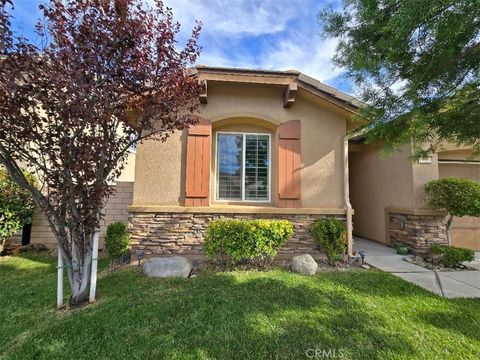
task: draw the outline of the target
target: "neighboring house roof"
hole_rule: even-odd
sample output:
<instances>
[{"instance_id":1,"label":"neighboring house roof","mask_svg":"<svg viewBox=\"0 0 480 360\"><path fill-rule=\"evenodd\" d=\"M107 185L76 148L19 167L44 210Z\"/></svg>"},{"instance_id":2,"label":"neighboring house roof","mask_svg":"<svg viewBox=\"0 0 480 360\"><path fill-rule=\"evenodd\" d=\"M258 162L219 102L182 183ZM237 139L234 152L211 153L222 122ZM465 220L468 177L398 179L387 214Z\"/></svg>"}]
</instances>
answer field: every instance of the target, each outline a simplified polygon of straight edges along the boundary
<instances>
[{"instance_id":1,"label":"neighboring house roof","mask_svg":"<svg viewBox=\"0 0 480 360\"><path fill-rule=\"evenodd\" d=\"M196 68L199 74L206 82L213 81L239 82L248 83L255 83L285 86L284 107L290 107L294 102L298 87L309 92L352 113L356 113L356 111L362 104L353 97L321 82L296 70L283 70L285 71L271 70L245 69L239 68L216 67L203 65L197 65ZM207 101L207 91L201 99L205 104Z\"/></svg>"}]
</instances>

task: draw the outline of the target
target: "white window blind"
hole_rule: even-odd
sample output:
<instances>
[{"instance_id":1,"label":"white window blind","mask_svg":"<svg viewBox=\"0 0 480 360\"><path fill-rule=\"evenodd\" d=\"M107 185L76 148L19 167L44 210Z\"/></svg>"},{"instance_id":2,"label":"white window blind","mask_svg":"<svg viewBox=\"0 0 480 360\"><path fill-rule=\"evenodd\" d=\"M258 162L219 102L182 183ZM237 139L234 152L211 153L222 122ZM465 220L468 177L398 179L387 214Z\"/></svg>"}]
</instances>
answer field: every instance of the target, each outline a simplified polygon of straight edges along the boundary
<instances>
[{"instance_id":1,"label":"white window blind","mask_svg":"<svg viewBox=\"0 0 480 360\"><path fill-rule=\"evenodd\" d=\"M217 133L217 200L245 201L270 201L270 134L228 133Z\"/></svg>"}]
</instances>

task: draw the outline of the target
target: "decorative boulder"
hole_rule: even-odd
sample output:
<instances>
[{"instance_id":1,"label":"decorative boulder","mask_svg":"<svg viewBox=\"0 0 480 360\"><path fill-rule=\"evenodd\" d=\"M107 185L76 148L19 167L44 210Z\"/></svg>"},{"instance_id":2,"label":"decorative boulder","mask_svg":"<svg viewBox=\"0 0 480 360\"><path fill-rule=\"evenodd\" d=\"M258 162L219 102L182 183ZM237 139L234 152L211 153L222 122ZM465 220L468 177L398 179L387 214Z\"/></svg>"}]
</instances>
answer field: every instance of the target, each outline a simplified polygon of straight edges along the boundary
<instances>
[{"instance_id":1,"label":"decorative boulder","mask_svg":"<svg viewBox=\"0 0 480 360\"><path fill-rule=\"evenodd\" d=\"M190 274L192 267L189 261L185 257L177 256L172 257L156 257L150 258L146 260L142 267L143 272L148 276L159 277L182 277L187 278Z\"/></svg>"},{"instance_id":2,"label":"decorative boulder","mask_svg":"<svg viewBox=\"0 0 480 360\"><path fill-rule=\"evenodd\" d=\"M292 271L298 273L306 275L314 275L318 269L318 265L311 255L307 254L303 255L301 255L293 257L292 260Z\"/></svg>"},{"instance_id":3,"label":"decorative boulder","mask_svg":"<svg viewBox=\"0 0 480 360\"><path fill-rule=\"evenodd\" d=\"M37 244L30 244L20 247L19 250L20 253L29 252L41 252L50 250L48 248L48 247L43 244L39 243L35 243Z\"/></svg>"}]
</instances>

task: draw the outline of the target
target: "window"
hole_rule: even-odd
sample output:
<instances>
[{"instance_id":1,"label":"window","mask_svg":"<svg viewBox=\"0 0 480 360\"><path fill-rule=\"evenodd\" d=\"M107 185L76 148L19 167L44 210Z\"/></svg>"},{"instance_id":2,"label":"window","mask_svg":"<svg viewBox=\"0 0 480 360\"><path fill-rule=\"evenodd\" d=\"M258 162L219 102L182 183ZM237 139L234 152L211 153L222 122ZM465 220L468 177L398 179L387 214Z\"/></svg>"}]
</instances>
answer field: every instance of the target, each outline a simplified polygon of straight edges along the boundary
<instances>
[{"instance_id":1,"label":"window","mask_svg":"<svg viewBox=\"0 0 480 360\"><path fill-rule=\"evenodd\" d=\"M217 200L244 201L270 201L270 134L230 133L217 133Z\"/></svg>"}]
</instances>

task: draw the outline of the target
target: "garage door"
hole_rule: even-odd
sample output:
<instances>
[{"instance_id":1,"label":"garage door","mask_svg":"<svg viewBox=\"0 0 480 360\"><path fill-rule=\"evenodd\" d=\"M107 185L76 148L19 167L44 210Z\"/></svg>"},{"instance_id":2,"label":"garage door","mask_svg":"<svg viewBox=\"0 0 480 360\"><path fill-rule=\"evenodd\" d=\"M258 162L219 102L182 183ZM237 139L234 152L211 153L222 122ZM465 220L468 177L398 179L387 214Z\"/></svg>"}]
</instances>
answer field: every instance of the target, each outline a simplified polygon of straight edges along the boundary
<instances>
[{"instance_id":1,"label":"garage door","mask_svg":"<svg viewBox=\"0 0 480 360\"><path fill-rule=\"evenodd\" d=\"M455 218L452 227L452 245L480 250L480 218L468 217L464 217L462 218ZM440 178L451 177L465 178L475 180L480 182L480 164L443 162L439 164L439 172Z\"/></svg>"}]
</instances>

